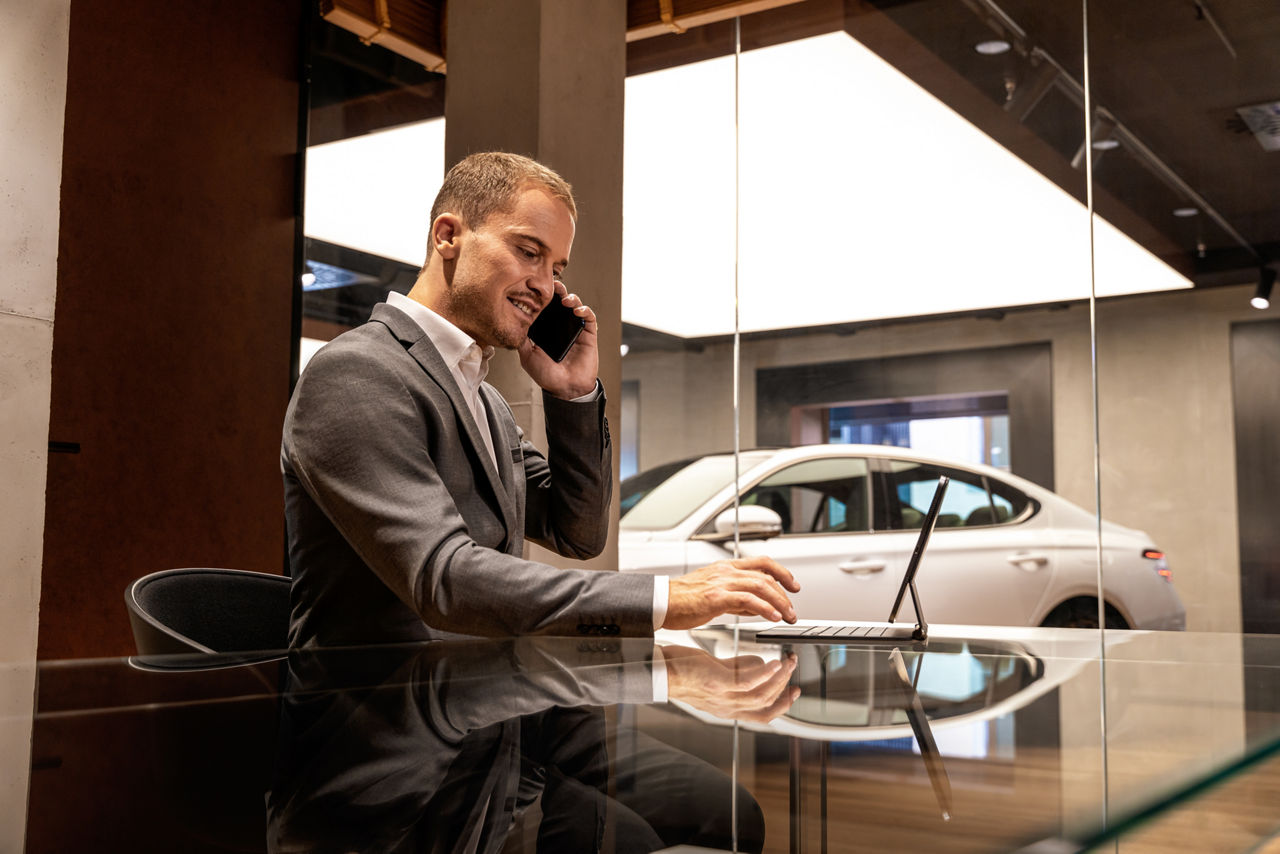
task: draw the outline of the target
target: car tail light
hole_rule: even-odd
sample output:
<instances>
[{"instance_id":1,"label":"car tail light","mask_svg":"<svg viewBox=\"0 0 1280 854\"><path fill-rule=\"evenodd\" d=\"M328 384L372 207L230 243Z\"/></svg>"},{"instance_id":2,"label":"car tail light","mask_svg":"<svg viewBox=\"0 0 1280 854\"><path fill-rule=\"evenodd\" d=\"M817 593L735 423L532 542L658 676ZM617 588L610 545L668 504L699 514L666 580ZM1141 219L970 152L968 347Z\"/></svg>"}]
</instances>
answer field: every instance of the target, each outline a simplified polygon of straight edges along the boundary
<instances>
[{"instance_id":1,"label":"car tail light","mask_svg":"<svg viewBox=\"0 0 1280 854\"><path fill-rule=\"evenodd\" d=\"M1145 549L1141 555L1145 558L1154 561L1156 573L1167 581L1171 581L1171 573L1165 553L1154 549Z\"/></svg>"}]
</instances>

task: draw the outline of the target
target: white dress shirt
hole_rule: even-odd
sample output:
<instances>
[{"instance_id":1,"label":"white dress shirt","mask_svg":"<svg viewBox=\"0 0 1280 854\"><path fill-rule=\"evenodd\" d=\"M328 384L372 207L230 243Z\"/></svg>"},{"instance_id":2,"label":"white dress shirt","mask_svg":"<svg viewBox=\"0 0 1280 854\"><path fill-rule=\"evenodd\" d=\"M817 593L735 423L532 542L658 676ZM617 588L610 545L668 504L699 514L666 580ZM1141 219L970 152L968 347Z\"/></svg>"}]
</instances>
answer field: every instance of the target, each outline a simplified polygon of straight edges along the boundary
<instances>
[{"instance_id":1,"label":"white dress shirt","mask_svg":"<svg viewBox=\"0 0 1280 854\"><path fill-rule=\"evenodd\" d=\"M487 410L479 392L480 385L487 375L490 361L495 351L493 347L482 347L467 334L447 320L424 305L398 292L390 292L387 298L387 304L399 310L411 318L431 340L462 391L491 458L498 465L487 417ZM669 580L667 576L656 576L654 585L653 624L655 631L661 627L668 609L669 593ZM586 395L576 398L571 402L595 402L601 393L599 382L596 388Z\"/></svg>"}]
</instances>

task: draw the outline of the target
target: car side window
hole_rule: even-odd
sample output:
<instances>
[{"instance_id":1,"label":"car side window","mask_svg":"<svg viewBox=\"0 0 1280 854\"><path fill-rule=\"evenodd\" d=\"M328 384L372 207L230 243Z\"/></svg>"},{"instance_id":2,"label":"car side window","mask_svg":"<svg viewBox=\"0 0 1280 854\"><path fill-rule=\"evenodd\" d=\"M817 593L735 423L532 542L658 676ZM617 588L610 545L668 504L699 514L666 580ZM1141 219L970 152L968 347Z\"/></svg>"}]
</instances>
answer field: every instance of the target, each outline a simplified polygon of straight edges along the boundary
<instances>
[{"instance_id":1,"label":"car side window","mask_svg":"<svg viewBox=\"0 0 1280 854\"><path fill-rule=\"evenodd\" d=\"M866 460L861 458L830 458L801 462L773 473L743 495L742 503L770 507L782 518L784 535L846 532L866 532L869 528L868 474L869 468Z\"/></svg>"},{"instance_id":2,"label":"car side window","mask_svg":"<svg viewBox=\"0 0 1280 854\"><path fill-rule=\"evenodd\" d=\"M1010 486L988 477L987 482L990 488L996 524L1021 517L1031 501L1026 495Z\"/></svg>"},{"instance_id":3,"label":"car side window","mask_svg":"<svg viewBox=\"0 0 1280 854\"><path fill-rule=\"evenodd\" d=\"M888 482L889 504L887 519L890 528L904 530L920 529L941 475L951 477L951 483L944 498L937 524L937 528L974 527L999 524L1017 516L1026 507L1026 498L1006 487L995 493L988 489L988 479L979 474L927 464L895 459L889 463Z\"/></svg>"}]
</instances>

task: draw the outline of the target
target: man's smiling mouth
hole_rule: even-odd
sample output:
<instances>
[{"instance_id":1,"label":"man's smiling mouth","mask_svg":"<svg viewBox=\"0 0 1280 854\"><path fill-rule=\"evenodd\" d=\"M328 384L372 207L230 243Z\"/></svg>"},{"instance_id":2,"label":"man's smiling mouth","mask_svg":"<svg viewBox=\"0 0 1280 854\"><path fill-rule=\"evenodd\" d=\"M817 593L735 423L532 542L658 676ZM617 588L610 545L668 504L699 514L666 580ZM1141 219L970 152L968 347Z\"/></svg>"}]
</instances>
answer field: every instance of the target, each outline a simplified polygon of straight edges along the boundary
<instances>
[{"instance_id":1,"label":"man's smiling mouth","mask_svg":"<svg viewBox=\"0 0 1280 854\"><path fill-rule=\"evenodd\" d=\"M538 311L532 304L512 298L508 298L509 302L520 310L529 317L536 317Z\"/></svg>"}]
</instances>

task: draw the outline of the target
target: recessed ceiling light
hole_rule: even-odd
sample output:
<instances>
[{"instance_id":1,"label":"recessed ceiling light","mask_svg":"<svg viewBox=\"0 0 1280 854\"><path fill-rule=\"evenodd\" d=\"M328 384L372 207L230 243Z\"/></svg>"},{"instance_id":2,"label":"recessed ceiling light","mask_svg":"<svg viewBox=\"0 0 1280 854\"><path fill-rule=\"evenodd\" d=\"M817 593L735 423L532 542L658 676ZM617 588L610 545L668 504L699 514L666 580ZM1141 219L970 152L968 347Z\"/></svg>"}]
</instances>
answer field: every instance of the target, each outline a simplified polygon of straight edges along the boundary
<instances>
[{"instance_id":1,"label":"recessed ceiling light","mask_svg":"<svg viewBox=\"0 0 1280 854\"><path fill-rule=\"evenodd\" d=\"M1112 150L1118 148L1120 144L1118 140L1107 138L1097 140L1092 143L1092 147L1097 150Z\"/></svg>"},{"instance_id":2,"label":"recessed ceiling light","mask_svg":"<svg viewBox=\"0 0 1280 854\"><path fill-rule=\"evenodd\" d=\"M1002 54L1011 49L1011 44L1007 41L1000 39L993 39L977 43L973 48L980 54L991 56Z\"/></svg>"},{"instance_id":3,"label":"recessed ceiling light","mask_svg":"<svg viewBox=\"0 0 1280 854\"><path fill-rule=\"evenodd\" d=\"M1186 218L1197 216L1199 212L1198 208L1191 206L1175 208L1172 212L1175 217Z\"/></svg>"}]
</instances>

